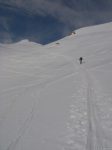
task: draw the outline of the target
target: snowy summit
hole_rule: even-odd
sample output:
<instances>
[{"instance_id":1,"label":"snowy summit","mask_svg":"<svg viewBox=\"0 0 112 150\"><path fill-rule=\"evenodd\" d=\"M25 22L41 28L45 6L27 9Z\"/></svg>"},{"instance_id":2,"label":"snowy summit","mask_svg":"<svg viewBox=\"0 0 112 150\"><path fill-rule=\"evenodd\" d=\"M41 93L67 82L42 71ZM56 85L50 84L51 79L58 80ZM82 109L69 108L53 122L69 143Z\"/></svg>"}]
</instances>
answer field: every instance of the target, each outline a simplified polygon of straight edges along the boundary
<instances>
[{"instance_id":1,"label":"snowy summit","mask_svg":"<svg viewBox=\"0 0 112 150\"><path fill-rule=\"evenodd\" d=\"M76 34L68 36L60 40L44 46L31 42L26 40L15 44L0 44L0 150L112 150L112 22L105 24L83 28L76 31ZM83 58L80 65L79 58Z\"/></svg>"}]
</instances>

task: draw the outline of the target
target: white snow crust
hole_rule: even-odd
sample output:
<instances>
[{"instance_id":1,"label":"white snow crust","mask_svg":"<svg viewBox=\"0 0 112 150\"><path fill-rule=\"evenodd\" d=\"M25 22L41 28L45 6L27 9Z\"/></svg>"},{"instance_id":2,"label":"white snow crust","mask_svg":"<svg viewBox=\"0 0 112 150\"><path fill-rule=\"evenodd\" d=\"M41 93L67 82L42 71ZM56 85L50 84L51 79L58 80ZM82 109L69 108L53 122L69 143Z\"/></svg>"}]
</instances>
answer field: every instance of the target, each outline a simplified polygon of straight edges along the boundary
<instances>
[{"instance_id":1,"label":"white snow crust","mask_svg":"<svg viewBox=\"0 0 112 150\"><path fill-rule=\"evenodd\" d=\"M18 43L7 45L0 44L0 150L112 150L112 23L110 23L84 28L77 30L75 35L72 35L53 43L44 46L25 40ZM82 66L79 62L79 56L84 58Z\"/></svg>"}]
</instances>

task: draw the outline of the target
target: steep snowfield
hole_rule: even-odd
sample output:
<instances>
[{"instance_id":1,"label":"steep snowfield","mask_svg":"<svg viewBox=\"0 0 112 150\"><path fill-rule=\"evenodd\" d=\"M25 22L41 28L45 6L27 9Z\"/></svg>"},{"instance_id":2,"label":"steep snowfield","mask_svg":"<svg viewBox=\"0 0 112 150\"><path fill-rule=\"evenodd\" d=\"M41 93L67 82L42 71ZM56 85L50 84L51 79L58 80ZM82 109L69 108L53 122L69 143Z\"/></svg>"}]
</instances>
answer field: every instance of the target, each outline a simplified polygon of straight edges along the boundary
<instances>
[{"instance_id":1,"label":"steep snowfield","mask_svg":"<svg viewBox=\"0 0 112 150\"><path fill-rule=\"evenodd\" d=\"M4 45L0 44L0 150L112 150L112 23L108 23L102 25L84 28L77 30L76 35L72 35L56 42L44 46L26 41L27 40L11 45ZM78 60L80 56L84 57L84 61L82 65L80 65Z\"/></svg>"}]
</instances>

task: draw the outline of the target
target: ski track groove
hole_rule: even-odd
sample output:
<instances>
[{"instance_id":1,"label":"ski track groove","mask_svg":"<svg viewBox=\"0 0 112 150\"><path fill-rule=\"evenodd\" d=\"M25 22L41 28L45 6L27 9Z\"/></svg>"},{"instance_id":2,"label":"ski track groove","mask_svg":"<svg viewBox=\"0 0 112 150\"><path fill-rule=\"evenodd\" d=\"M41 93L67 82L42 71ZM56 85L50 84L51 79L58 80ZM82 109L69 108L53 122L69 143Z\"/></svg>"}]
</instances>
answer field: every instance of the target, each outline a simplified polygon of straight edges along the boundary
<instances>
[{"instance_id":1,"label":"ski track groove","mask_svg":"<svg viewBox=\"0 0 112 150\"><path fill-rule=\"evenodd\" d=\"M1 94L5 94L6 92L10 92L14 90L18 90L22 88L27 88L25 89L31 88L37 86L41 86L42 88L44 84L46 86L51 84L55 82L64 78L69 78L67 77L72 76L78 73L67 73L69 74L65 74L64 76L61 76L57 78L53 78L52 80L48 80L43 83L37 83L27 84L23 86L18 86L10 88L1 92ZM37 81L38 81L38 80L37 79ZM36 81L35 80L35 82L36 82Z\"/></svg>"},{"instance_id":2,"label":"ski track groove","mask_svg":"<svg viewBox=\"0 0 112 150\"><path fill-rule=\"evenodd\" d=\"M86 68L78 66L79 65L77 65L73 63L75 62L71 61L74 66L75 66L76 70L77 70L78 67L79 69L79 73L85 74L85 79L87 82L87 104L88 126L87 141L86 150L105 150L103 143L103 141L102 137L104 137L102 128L99 121L100 121L100 117L97 112L98 112L98 109L96 104L95 103L96 98L97 100L97 96L95 94L95 86L93 82L94 82L92 78L91 79L91 75ZM20 129L19 133L18 131L18 136L12 140L7 149L8 150L14 150L17 144L28 128L31 121L32 121L35 109L36 102L35 101L30 112L29 116L28 116ZM44 82L45 87L41 89L39 95L43 90L46 87L52 84L55 84L58 80L62 80L71 76L73 76L78 73L78 72L74 73L71 73L61 77L58 77L54 82L53 78L52 81L45 84ZM31 84L23 86L22 86L10 89L6 91L3 92L9 92L16 89L17 90L19 88L29 88L39 85L37 84ZM99 65L97 66L101 66L103 65ZM65 58L67 58L66 56ZM68 59L69 61L69 58Z\"/></svg>"},{"instance_id":3,"label":"ski track groove","mask_svg":"<svg viewBox=\"0 0 112 150\"><path fill-rule=\"evenodd\" d=\"M79 73L84 74L86 82L87 82L87 97L86 95L87 101L87 108L88 124L87 137L86 150L105 150L105 147L103 141L104 139L101 137L105 137L104 134L102 127L100 123L100 117L98 113L98 107L97 109L96 99L98 98L95 92L95 88L97 89L94 84L93 77L92 79L91 75L85 67L80 67L79 65Z\"/></svg>"},{"instance_id":4,"label":"ski track groove","mask_svg":"<svg viewBox=\"0 0 112 150\"><path fill-rule=\"evenodd\" d=\"M34 110L35 112L35 106L38 104L34 104L37 103L35 101L33 106L31 111L29 115L20 129L19 133L18 131L18 135L15 140L15 137L13 141L12 139L12 141L9 145L7 149L8 150L15 150L15 148L17 144L20 140L24 134L27 129L28 129L29 125L33 118ZM47 84L46 84L44 88L40 90L38 97L40 96L40 94L45 90L43 89L50 85L53 84L55 84L57 81L66 79L67 78L71 77L75 75L75 73L71 73L73 74L69 74L65 76L62 78L60 78Z\"/></svg>"},{"instance_id":5,"label":"ski track groove","mask_svg":"<svg viewBox=\"0 0 112 150\"><path fill-rule=\"evenodd\" d=\"M24 122L22 126L19 130L21 131L18 132L18 136L12 140L7 149L8 150L15 150L15 148L17 144L20 140L24 134L25 132L28 128L32 120L34 115L35 107L37 104L36 103L36 99L34 99L33 105L31 111L29 115Z\"/></svg>"},{"instance_id":6,"label":"ski track groove","mask_svg":"<svg viewBox=\"0 0 112 150\"><path fill-rule=\"evenodd\" d=\"M7 148L7 150L11 150L15 149L16 146L19 141L24 134L28 127L29 127L29 123L32 121L35 108L35 104L34 105L32 108L30 113L24 122L22 126L19 130L20 130L17 135L18 135L17 137L12 140ZM62 80L73 76L78 73L69 73L65 75L57 78L54 80L53 78L52 81L49 82L49 80L45 83L43 84L46 85L42 88L41 88L38 97L40 94L44 89L46 87L57 82L57 81ZM26 88L21 91L25 90L25 91L29 88L31 88L38 85L39 84L34 83L36 84L30 84L23 86L11 88L6 91L5 91L1 94L5 94L6 92L10 92L14 90L18 90L18 88ZM13 106L14 105L14 101L12 101L11 105L9 107L8 111L4 113L4 115L1 122L1 124L6 117L9 112ZM39 85L41 85L40 83ZM37 102L33 102L35 103Z\"/></svg>"},{"instance_id":7,"label":"ski track groove","mask_svg":"<svg viewBox=\"0 0 112 150\"><path fill-rule=\"evenodd\" d=\"M88 86L87 93L87 100L88 116L88 130L87 141L87 145L86 149L89 150L104 150L103 140L102 137L102 133L101 126L99 121L100 119L97 112L98 111L96 106L95 103L96 97L94 92L92 81L91 83L92 79L90 78L90 74L89 76L87 72L86 71L87 77Z\"/></svg>"}]
</instances>

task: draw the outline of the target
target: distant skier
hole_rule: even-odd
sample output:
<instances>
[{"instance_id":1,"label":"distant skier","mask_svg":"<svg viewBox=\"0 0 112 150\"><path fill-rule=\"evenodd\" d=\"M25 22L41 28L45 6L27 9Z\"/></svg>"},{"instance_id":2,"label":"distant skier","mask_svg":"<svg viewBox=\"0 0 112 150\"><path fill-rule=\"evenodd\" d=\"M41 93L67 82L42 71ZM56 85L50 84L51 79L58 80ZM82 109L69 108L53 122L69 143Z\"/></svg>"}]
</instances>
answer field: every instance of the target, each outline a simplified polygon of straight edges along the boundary
<instances>
[{"instance_id":1,"label":"distant skier","mask_svg":"<svg viewBox=\"0 0 112 150\"><path fill-rule=\"evenodd\" d=\"M83 57L80 57L79 60L80 64L84 63L83 62Z\"/></svg>"}]
</instances>

